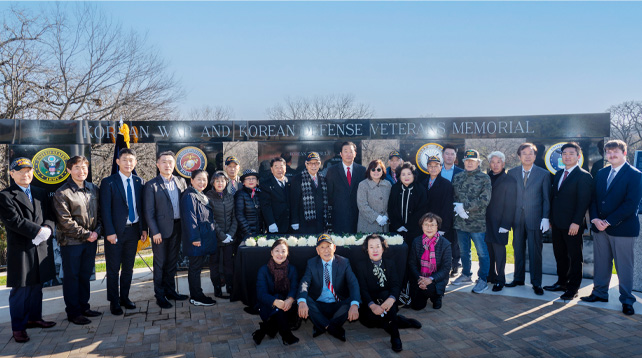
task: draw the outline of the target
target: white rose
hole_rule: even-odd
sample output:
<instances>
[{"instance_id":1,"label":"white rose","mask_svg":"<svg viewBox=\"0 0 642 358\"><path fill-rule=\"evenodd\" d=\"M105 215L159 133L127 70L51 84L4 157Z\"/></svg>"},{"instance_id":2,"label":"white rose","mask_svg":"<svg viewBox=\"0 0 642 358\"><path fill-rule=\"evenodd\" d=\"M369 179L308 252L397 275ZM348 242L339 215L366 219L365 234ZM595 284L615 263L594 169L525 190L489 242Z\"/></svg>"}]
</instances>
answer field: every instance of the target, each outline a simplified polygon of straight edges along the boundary
<instances>
[{"instance_id":1,"label":"white rose","mask_svg":"<svg viewBox=\"0 0 642 358\"><path fill-rule=\"evenodd\" d=\"M267 241L267 246L270 247L274 244L276 240L274 239L270 239L268 240Z\"/></svg>"},{"instance_id":2,"label":"white rose","mask_svg":"<svg viewBox=\"0 0 642 358\"><path fill-rule=\"evenodd\" d=\"M288 246L294 247L292 246L297 246L298 240L297 238L290 236L289 238L288 236L287 242Z\"/></svg>"},{"instance_id":3,"label":"white rose","mask_svg":"<svg viewBox=\"0 0 642 358\"><path fill-rule=\"evenodd\" d=\"M346 245L346 241L341 237L335 237L337 238L333 238L333 240L336 246L344 246Z\"/></svg>"},{"instance_id":4,"label":"white rose","mask_svg":"<svg viewBox=\"0 0 642 358\"><path fill-rule=\"evenodd\" d=\"M355 244L356 245L360 246L363 245L364 241L365 241L365 237L362 237L362 238L356 241Z\"/></svg>"},{"instance_id":5,"label":"white rose","mask_svg":"<svg viewBox=\"0 0 642 358\"><path fill-rule=\"evenodd\" d=\"M345 244L348 245L355 245L356 243L356 238L353 236L347 236L349 237L345 238Z\"/></svg>"},{"instance_id":6,"label":"white rose","mask_svg":"<svg viewBox=\"0 0 642 358\"><path fill-rule=\"evenodd\" d=\"M303 237L302 237L297 240L297 246L303 247L307 246L308 240L307 238Z\"/></svg>"},{"instance_id":7,"label":"white rose","mask_svg":"<svg viewBox=\"0 0 642 358\"><path fill-rule=\"evenodd\" d=\"M253 238L249 238L245 240L245 245L249 247L254 247L258 244L256 242Z\"/></svg>"},{"instance_id":8,"label":"white rose","mask_svg":"<svg viewBox=\"0 0 642 358\"><path fill-rule=\"evenodd\" d=\"M267 242L266 238L262 237L257 240L257 245L260 247L265 247L267 246Z\"/></svg>"},{"instance_id":9,"label":"white rose","mask_svg":"<svg viewBox=\"0 0 642 358\"><path fill-rule=\"evenodd\" d=\"M309 237L307 240L307 246L312 247L316 246L316 241L318 240L314 237Z\"/></svg>"}]
</instances>

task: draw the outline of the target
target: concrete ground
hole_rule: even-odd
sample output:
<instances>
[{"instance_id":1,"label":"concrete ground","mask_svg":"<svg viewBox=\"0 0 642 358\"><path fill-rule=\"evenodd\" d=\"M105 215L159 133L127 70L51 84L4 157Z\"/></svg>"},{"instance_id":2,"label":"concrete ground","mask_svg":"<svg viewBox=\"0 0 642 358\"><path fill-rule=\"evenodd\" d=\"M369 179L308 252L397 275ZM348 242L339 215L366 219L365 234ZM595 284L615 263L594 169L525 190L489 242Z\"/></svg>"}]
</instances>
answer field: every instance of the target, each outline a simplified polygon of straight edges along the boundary
<instances>
[{"instance_id":1,"label":"concrete ground","mask_svg":"<svg viewBox=\"0 0 642 358\"><path fill-rule=\"evenodd\" d=\"M92 323L85 326L70 324L66 319L61 287L44 288L43 316L48 320L56 321L58 325L50 329L29 329L30 342L21 345L12 339L8 306L9 289L0 289L0 356L73 357L135 356L140 357L172 356L205 357L295 357L301 356L360 357L397 356L390 348L389 338L383 330L368 329L358 323L345 323L347 342L340 342L327 334L313 339L311 322L305 322L295 334L302 341L292 346L283 346L278 336L274 339L267 338L257 347L250 334L258 327L261 318L243 312L243 303L219 300L217 305L210 307L195 307L186 302L179 302L171 309L162 310L155 304L151 272L146 268L136 270L130 298L138 305L137 310L125 310L125 316L114 316L109 313L102 273L92 284L91 307L105 313L102 317L92 318ZM403 329L401 335L405 350L398 356L463 356L512 357L523 356L588 357L642 356L642 294L637 292L636 316L623 316L618 298L617 279L615 275L611 285L609 302L589 304L576 300L567 303L558 300L559 293L545 292L544 296L535 296L530 286L507 288L497 294L489 290L479 295L471 293L472 286L448 286L442 309L434 311L431 306L421 311L401 310L401 314L418 319L424 325L421 330ZM178 287L181 294L188 291L186 273L179 273ZM579 296L591 294L592 281L584 279ZM206 295L214 291L205 272L202 278ZM544 275L544 285L555 283L556 277ZM507 266L508 281L512 280L512 265Z\"/></svg>"}]
</instances>

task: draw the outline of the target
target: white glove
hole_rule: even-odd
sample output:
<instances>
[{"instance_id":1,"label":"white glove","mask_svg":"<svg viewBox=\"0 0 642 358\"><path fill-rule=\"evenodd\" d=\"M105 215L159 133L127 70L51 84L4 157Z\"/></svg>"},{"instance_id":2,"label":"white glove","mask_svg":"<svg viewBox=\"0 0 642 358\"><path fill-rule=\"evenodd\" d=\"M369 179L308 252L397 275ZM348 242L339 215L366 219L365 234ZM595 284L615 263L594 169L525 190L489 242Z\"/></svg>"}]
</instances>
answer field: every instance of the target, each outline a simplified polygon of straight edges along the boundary
<instances>
[{"instance_id":1,"label":"white glove","mask_svg":"<svg viewBox=\"0 0 642 358\"><path fill-rule=\"evenodd\" d=\"M542 233L544 233L550 229L550 226L549 219L545 218L543 218L540 225L540 229L542 230Z\"/></svg>"},{"instance_id":2,"label":"white glove","mask_svg":"<svg viewBox=\"0 0 642 358\"><path fill-rule=\"evenodd\" d=\"M468 219L469 217L464 208L462 203L455 203L455 206L454 211L463 219Z\"/></svg>"},{"instance_id":3,"label":"white glove","mask_svg":"<svg viewBox=\"0 0 642 358\"><path fill-rule=\"evenodd\" d=\"M32 241L33 244L37 246L38 245L42 242L46 241L51 235L52 233L51 229L45 226L43 226L39 231L35 238Z\"/></svg>"},{"instance_id":4,"label":"white glove","mask_svg":"<svg viewBox=\"0 0 642 358\"><path fill-rule=\"evenodd\" d=\"M377 222L380 226L384 226L386 224L387 220L384 216L379 215L376 219Z\"/></svg>"},{"instance_id":5,"label":"white glove","mask_svg":"<svg viewBox=\"0 0 642 358\"><path fill-rule=\"evenodd\" d=\"M399 232L408 232L408 230L404 227L406 226L403 226L399 228L396 230Z\"/></svg>"},{"instance_id":6,"label":"white glove","mask_svg":"<svg viewBox=\"0 0 642 358\"><path fill-rule=\"evenodd\" d=\"M299 230L299 224L292 224L291 226L293 230Z\"/></svg>"},{"instance_id":7,"label":"white glove","mask_svg":"<svg viewBox=\"0 0 642 358\"><path fill-rule=\"evenodd\" d=\"M226 235L226 239L222 241L222 243L227 244L232 242L233 241L232 237L228 234Z\"/></svg>"},{"instance_id":8,"label":"white glove","mask_svg":"<svg viewBox=\"0 0 642 358\"><path fill-rule=\"evenodd\" d=\"M278 232L278 228L276 224L274 223L275 224L271 224L268 229L270 233L274 233Z\"/></svg>"},{"instance_id":9,"label":"white glove","mask_svg":"<svg viewBox=\"0 0 642 358\"><path fill-rule=\"evenodd\" d=\"M439 235L442 236L446 233L442 231L438 231Z\"/></svg>"},{"instance_id":10,"label":"white glove","mask_svg":"<svg viewBox=\"0 0 642 358\"><path fill-rule=\"evenodd\" d=\"M509 232L510 231L502 227L500 227L498 231L500 234Z\"/></svg>"}]
</instances>

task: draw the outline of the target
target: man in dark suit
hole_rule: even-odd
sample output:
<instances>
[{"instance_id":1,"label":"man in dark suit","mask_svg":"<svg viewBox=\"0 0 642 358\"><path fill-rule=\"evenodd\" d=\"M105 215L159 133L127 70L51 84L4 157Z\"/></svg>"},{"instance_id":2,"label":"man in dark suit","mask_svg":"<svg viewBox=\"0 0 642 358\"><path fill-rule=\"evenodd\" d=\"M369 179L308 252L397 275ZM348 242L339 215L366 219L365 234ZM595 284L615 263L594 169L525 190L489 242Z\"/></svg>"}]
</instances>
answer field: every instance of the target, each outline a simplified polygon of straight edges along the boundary
<instances>
[{"instance_id":1,"label":"man in dark suit","mask_svg":"<svg viewBox=\"0 0 642 358\"><path fill-rule=\"evenodd\" d=\"M345 141L342 145L340 155L342 160L341 164L330 167L327 172L328 194L330 205L332 207L331 216L333 231L338 234L349 233L356 233L358 218L357 193L359 184L365 177L366 168L354 162L357 148L355 143Z\"/></svg>"},{"instance_id":2,"label":"man in dark suit","mask_svg":"<svg viewBox=\"0 0 642 358\"><path fill-rule=\"evenodd\" d=\"M606 143L604 147L606 157L611 166L601 169L594 181L594 190L590 213L594 242L594 287L590 296L582 297L583 302L608 302L608 293L609 285L612 274L612 263L614 259L619 282L620 301L625 315L635 315L633 304L637 299L632 294L634 266L634 246L640 230L638 215L638 207L642 198L642 173L626 162L627 146L623 141L613 140Z\"/></svg>"},{"instance_id":3,"label":"man in dark suit","mask_svg":"<svg viewBox=\"0 0 642 358\"><path fill-rule=\"evenodd\" d=\"M325 232L329 218L327 186L326 178L319 173L321 163L319 154L315 152L311 152L306 158L305 165L307 169L293 177L291 189L291 204L292 222L291 226L294 231L299 234L317 234Z\"/></svg>"},{"instance_id":4,"label":"man in dark suit","mask_svg":"<svg viewBox=\"0 0 642 358\"><path fill-rule=\"evenodd\" d=\"M101 210L106 238L104 250L105 250L107 282L107 299L109 300L111 313L115 315L123 314L122 306L128 309L135 309L136 305L129 299L129 295L138 240L145 241L147 237L147 229L143 212L143 189L144 181L139 177L133 174L137 161L135 152L131 149L127 148L121 150L116 161L119 167L119 172L103 179L100 186L100 194ZM119 292L119 275L120 277L120 295Z\"/></svg>"},{"instance_id":5,"label":"man in dark suit","mask_svg":"<svg viewBox=\"0 0 642 358\"><path fill-rule=\"evenodd\" d=\"M455 147L447 144L443 148L442 156L444 161L442 169L440 175L446 179L451 182L455 175L459 173L465 171L461 168L456 166L455 162L457 158L457 151Z\"/></svg>"},{"instance_id":6,"label":"man in dark suit","mask_svg":"<svg viewBox=\"0 0 642 358\"><path fill-rule=\"evenodd\" d=\"M444 236L451 244L452 254L452 261L451 265L453 272L457 271L459 266L460 256L459 245L457 241L456 231L453 227L454 211L453 213L454 193L453 188L450 181L441 176L442 166L439 157L435 156L430 156L427 161L427 167L429 174L425 182L427 190L427 211L437 215L442 219L440 227L440 235Z\"/></svg>"},{"instance_id":7,"label":"man in dark suit","mask_svg":"<svg viewBox=\"0 0 642 358\"><path fill-rule=\"evenodd\" d=\"M180 300L185 300L189 297L176 292L175 278L181 241L180 202L180 196L188 186L183 178L172 175L175 165L175 154L170 151L159 153L156 164L159 171L159 175L145 184L144 189L144 216L149 228L149 233L152 239L152 249L154 256L154 287L156 302L161 308L170 308L173 306L167 299Z\"/></svg>"},{"instance_id":8,"label":"man in dark suit","mask_svg":"<svg viewBox=\"0 0 642 358\"><path fill-rule=\"evenodd\" d=\"M529 270L533 289L536 295L543 295L542 282L542 249L543 245L542 234L550 229L549 219L551 178L550 173L546 170L534 165L537 151L537 147L531 143L524 143L519 146L517 153L522 165L508 171L508 175L512 176L517 182L517 188L516 209L513 228L513 241L515 260L515 268L514 279L511 283L507 283L505 287L513 287L524 284L525 276L525 257L526 245L528 245L529 261Z\"/></svg>"},{"instance_id":9,"label":"man in dark suit","mask_svg":"<svg viewBox=\"0 0 642 358\"><path fill-rule=\"evenodd\" d=\"M290 184L285 176L286 170L285 161L282 157L277 157L272 159L270 163L272 175L269 176L261 181L259 196L261 211L270 234L285 234L289 232L290 226L290 203L289 199L290 193Z\"/></svg>"},{"instance_id":10,"label":"man in dark suit","mask_svg":"<svg viewBox=\"0 0 642 358\"><path fill-rule=\"evenodd\" d=\"M582 278L582 269L583 257L582 252L583 242L582 235L585 228L585 215L590 203L591 197L590 192L592 185L592 177L588 172L579 166L579 159L582 154L581 148L578 143L570 142L561 146L562 158L565 168L558 171L555 175L551 191L551 210L550 214L553 246L557 267L558 281L554 284L543 288L549 291L562 291L561 299L570 300L576 297Z\"/></svg>"},{"instance_id":11,"label":"man in dark suit","mask_svg":"<svg viewBox=\"0 0 642 358\"><path fill-rule=\"evenodd\" d=\"M21 157L15 159L10 166L10 175L13 180L11 185L0 193L0 216L5 226L7 234L7 287L11 287L9 298L9 306L13 336L16 342L22 343L30 341L25 329L34 327L49 328L55 326L56 322L47 322L42 319L42 283L55 278L55 268L53 260L53 254L49 241L54 226L46 193L41 189L29 185L33 179L33 165L29 159Z\"/></svg>"},{"instance_id":12,"label":"man in dark suit","mask_svg":"<svg viewBox=\"0 0 642 358\"><path fill-rule=\"evenodd\" d=\"M235 195L237 191L242 188L242 183L240 179L238 174L240 170L240 161L236 157L232 156L228 156L225 160L224 164L225 164L224 168L225 176L229 179L226 189L230 194Z\"/></svg>"},{"instance_id":13,"label":"man in dark suit","mask_svg":"<svg viewBox=\"0 0 642 358\"><path fill-rule=\"evenodd\" d=\"M359 318L360 290L357 279L351 268L349 260L341 256L334 255L336 248L330 236L323 233L317 240L317 252L319 256L308 260L305 273L301 280L299 294L298 293L299 316L304 319L310 318L314 324L313 331L313 338L327 332L339 340L345 341L345 331L342 326L346 320L355 321Z\"/></svg>"}]
</instances>

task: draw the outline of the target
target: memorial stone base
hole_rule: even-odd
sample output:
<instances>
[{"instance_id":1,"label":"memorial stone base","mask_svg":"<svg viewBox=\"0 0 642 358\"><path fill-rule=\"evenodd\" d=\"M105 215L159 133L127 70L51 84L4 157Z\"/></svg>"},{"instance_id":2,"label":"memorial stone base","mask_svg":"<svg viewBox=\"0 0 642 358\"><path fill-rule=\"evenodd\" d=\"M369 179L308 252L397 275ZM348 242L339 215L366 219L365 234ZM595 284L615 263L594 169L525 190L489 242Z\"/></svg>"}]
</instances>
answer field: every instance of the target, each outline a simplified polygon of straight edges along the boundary
<instances>
[{"instance_id":1,"label":"memorial stone base","mask_svg":"<svg viewBox=\"0 0 642 358\"><path fill-rule=\"evenodd\" d=\"M583 277L591 279L594 275L594 265L593 240L589 237L584 237L583 244ZM557 271L556 262L553 250L553 244L544 242L542 250L542 270L543 274L557 276ZM529 267L528 252L526 254L526 271L529 271Z\"/></svg>"}]
</instances>

